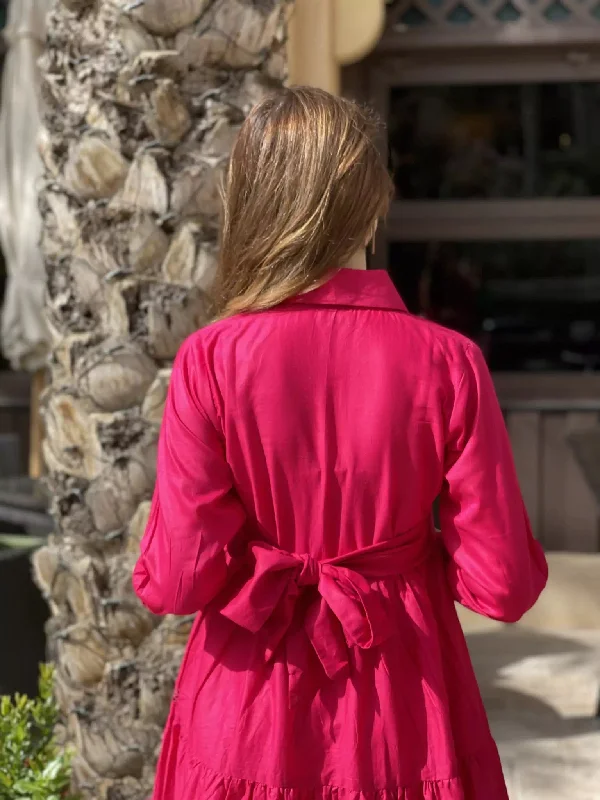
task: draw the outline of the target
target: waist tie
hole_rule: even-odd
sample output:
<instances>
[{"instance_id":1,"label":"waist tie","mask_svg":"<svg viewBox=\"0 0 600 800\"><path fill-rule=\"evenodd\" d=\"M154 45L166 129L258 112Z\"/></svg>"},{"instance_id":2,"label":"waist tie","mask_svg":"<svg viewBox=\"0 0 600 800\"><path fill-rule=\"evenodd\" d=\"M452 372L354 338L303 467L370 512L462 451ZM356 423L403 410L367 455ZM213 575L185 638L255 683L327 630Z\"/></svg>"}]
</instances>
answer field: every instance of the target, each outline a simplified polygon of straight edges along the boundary
<instances>
[{"instance_id":1,"label":"waist tie","mask_svg":"<svg viewBox=\"0 0 600 800\"><path fill-rule=\"evenodd\" d=\"M312 645L328 677L333 679L349 666L348 645L370 650L392 636L396 629L384 596L372 583L385 578L401 577L421 566L432 552L433 530L431 522L427 521L390 540L334 559L319 561L308 555L295 555L260 541L249 543L249 553L253 569L251 575L221 611L226 618L253 633L264 632L267 643L265 660L269 661L291 625L297 603L304 594L309 601L303 623ZM312 599L307 592L309 588L317 589Z\"/></svg>"}]
</instances>

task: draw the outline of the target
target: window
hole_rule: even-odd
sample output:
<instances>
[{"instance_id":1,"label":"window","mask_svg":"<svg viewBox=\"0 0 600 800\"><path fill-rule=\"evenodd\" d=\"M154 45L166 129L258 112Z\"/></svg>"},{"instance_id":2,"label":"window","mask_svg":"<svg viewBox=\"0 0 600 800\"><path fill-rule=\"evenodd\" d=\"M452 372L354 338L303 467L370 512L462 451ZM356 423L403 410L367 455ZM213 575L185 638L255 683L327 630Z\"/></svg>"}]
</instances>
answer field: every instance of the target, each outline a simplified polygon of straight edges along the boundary
<instances>
[{"instance_id":1,"label":"window","mask_svg":"<svg viewBox=\"0 0 600 800\"><path fill-rule=\"evenodd\" d=\"M482 346L492 369L500 371L575 371L600 369L600 239L583 241L395 242L389 245L389 271L411 311L424 314L435 321L464 333Z\"/></svg>"},{"instance_id":2,"label":"window","mask_svg":"<svg viewBox=\"0 0 600 800\"><path fill-rule=\"evenodd\" d=\"M385 34L360 75L348 67L346 89L375 106L386 122L387 138L384 144L397 191L386 224L372 266L388 268L410 308L466 333L482 345L493 369L511 371L600 371L600 1L553 0L386 0Z\"/></svg>"},{"instance_id":3,"label":"window","mask_svg":"<svg viewBox=\"0 0 600 800\"><path fill-rule=\"evenodd\" d=\"M572 371L600 371L600 74L576 82L559 77L531 79L544 70L537 65L523 70L522 78L511 68L511 80L502 80L502 67L481 57L482 68L468 62L468 53L462 65L457 57L431 81L436 67L414 56L415 70L388 76L385 105L388 125L387 149L396 189L386 233L388 245L379 266L387 266L410 309L466 334L481 345L493 370L525 372Z\"/></svg>"},{"instance_id":4,"label":"window","mask_svg":"<svg viewBox=\"0 0 600 800\"><path fill-rule=\"evenodd\" d=\"M389 113L389 143L390 165L394 175L398 198L406 200L440 200L486 198L581 197L600 196L600 83L561 83L396 87L391 90Z\"/></svg>"}]
</instances>

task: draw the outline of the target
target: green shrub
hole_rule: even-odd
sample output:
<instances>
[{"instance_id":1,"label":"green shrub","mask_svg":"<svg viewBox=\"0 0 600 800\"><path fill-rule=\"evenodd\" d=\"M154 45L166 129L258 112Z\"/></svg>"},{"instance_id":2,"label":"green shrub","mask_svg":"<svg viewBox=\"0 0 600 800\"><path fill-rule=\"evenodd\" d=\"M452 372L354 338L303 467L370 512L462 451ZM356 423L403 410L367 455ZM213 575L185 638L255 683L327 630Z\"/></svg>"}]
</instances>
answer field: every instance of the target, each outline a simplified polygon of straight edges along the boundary
<instances>
[{"instance_id":1,"label":"green shrub","mask_svg":"<svg viewBox=\"0 0 600 800\"><path fill-rule=\"evenodd\" d=\"M71 775L70 754L56 744L54 732L59 713L53 697L53 668L43 664L40 669L39 695L34 700L22 695L0 697L0 800L17 800L22 797L31 800L64 800L69 797L69 788Z\"/></svg>"}]
</instances>

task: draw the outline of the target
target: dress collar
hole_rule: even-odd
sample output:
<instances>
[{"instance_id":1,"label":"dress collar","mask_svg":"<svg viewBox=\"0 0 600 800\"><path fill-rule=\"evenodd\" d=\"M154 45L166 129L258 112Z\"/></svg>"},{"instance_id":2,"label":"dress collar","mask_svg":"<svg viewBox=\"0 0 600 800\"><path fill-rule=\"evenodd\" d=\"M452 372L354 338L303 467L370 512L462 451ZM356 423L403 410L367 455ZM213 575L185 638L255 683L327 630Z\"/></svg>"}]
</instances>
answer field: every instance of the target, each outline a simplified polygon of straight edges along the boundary
<instances>
[{"instance_id":1,"label":"dress collar","mask_svg":"<svg viewBox=\"0 0 600 800\"><path fill-rule=\"evenodd\" d=\"M330 280L315 289L290 299L289 303L308 306L318 305L323 306L350 306L407 312L406 307L387 272L383 270L367 270L339 269Z\"/></svg>"}]
</instances>

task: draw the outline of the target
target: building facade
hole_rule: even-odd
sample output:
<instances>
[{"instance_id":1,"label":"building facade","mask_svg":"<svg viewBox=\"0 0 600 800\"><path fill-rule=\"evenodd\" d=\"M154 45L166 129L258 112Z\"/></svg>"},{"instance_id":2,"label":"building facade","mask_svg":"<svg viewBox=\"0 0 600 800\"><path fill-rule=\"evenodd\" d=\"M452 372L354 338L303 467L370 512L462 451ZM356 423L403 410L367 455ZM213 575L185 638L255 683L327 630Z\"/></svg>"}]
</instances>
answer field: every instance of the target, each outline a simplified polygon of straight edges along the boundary
<instances>
[{"instance_id":1,"label":"building facade","mask_svg":"<svg viewBox=\"0 0 600 800\"><path fill-rule=\"evenodd\" d=\"M381 230L373 266L388 269L411 310L459 330L478 342L486 354L506 417L523 491L535 532L548 549L592 552L600 549L597 499L591 487L598 482L588 456L581 458L600 421L600 3L584 0L409 0L355 4L338 0L320 4L325 38L315 53L315 41L301 59L303 1L298 0L296 28L292 27L291 80L319 84L373 105L387 124L381 144L395 179L396 195L386 226ZM346 14L363 15L359 25L340 24ZM301 65L311 63L305 75Z\"/></svg>"}]
</instances>

